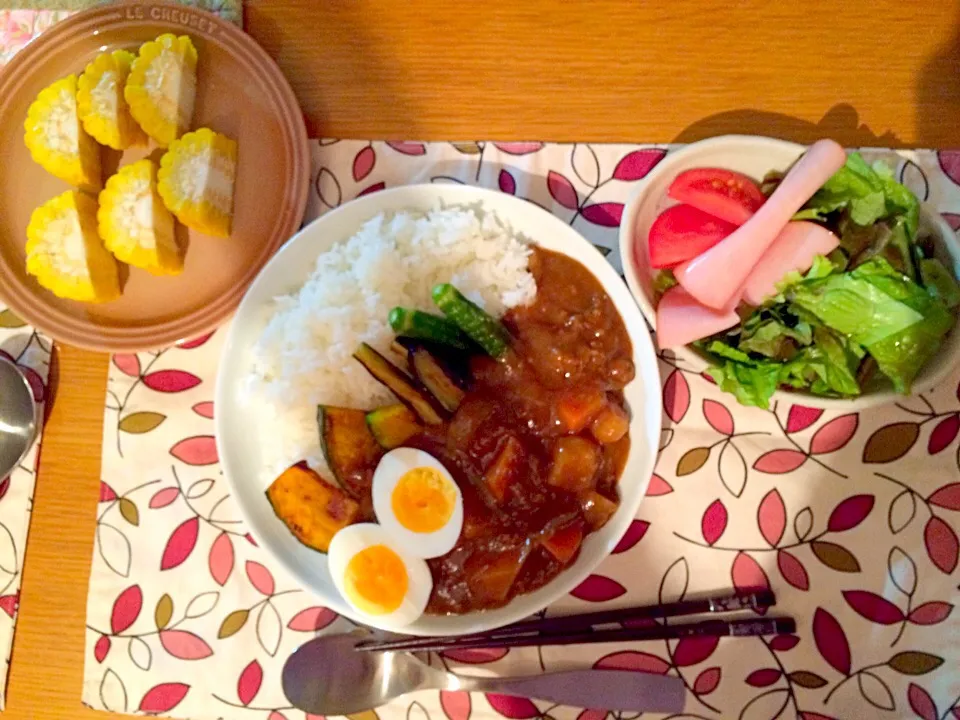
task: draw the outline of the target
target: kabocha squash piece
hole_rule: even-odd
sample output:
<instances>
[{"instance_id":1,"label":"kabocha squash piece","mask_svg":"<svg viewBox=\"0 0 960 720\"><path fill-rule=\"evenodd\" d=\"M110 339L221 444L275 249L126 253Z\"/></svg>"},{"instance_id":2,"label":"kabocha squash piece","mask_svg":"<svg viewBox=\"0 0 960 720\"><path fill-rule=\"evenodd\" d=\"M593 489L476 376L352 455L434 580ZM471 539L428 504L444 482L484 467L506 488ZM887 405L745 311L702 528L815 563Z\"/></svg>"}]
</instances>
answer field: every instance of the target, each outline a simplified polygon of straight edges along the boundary
<instances>
[{"instance_id":1,"label":"kabocha squash piece","mask_svg":"<svg viewBox=\"0 0 960 720\"><path fill-rule=\"evenodd\" d=\"M97 201L80 191L67 191L34 210L27 231L26 256L27 272L37 278L39 283L59 297L85 302L108 302L120 296L117 262L105 248L97 232Z\"/></svg>"},{"instance_id":2,"label":"kabocha squash piece","mask_svg":"<svg viewBox=\"0 0 960 720\"><path fill-rule=\"evenodd\" d=\"M285 471L271 484L266 493L273 510L297 539L305 545L321 552L326 552L335 533L356 521L359 513L359 505L341 490L327 482L304 463L298 463Z\"/></svg>"},{"instance_id":3,"label":"kabocha squash piece","mask_svg":"<svg viewBox=\"0 0 960 720\"><path fill-rule=\"evenodd\" d=\"M387 387L405 404L409 407L425 422L433 425L442 423L443 419L429 397L402 372L366 343L362 343L354 354L354 358L358 360L373 377Z\"/></svg>"},{"instance_id":4,"label":"kabocha squash piece","mask_svg":"<svg viewBox=\"0 0 960 720\"><path fill-rule=\"evenodd\" d=\"M117 150L125 149L135 145L145 145L149 139L134 119L124 96L124 90L131 66L137 56L125 50L118 50L111 53L103 53L87 66L78 81L77 100L78 112L85 131L98 142Z\"/></svg>"},{"instance_id":5,"label":"kabocha squash piece","mask_svg":"<svg viewBox=\"0 0 960 720\"><path fill-rule=\"evenodd\" d=\"M409 408L402 404L396 404L379 408L366 415L366 422L371 433L381 447L386 450L390 450L400 446L412 437L422 432L423 428L416 416Z\"/></svg>"},{"instance_id":6,"label":"kabocha squash piece","mask_svg":"<svg viewBox=\"0 0 960 720\"><path fill-rule=\"evenodd\" d=\"M142 45L138 55L132 64L124 90L124 96L133 117L143 130L162 146L168 146L190 128L193 116L196 87L197 52L189 36L163 35Z\"/></svg>"},{"instance_id":7,"label":"kabocha squash piece","mask_svg":"<svg viewBox=\"0 0 960 720\"><path fill-rule=\"evenodd\" d=\"M167 152L161 159L158 189L166 205L184 225L209 235L226 238L231 232L237 160L237 142L204 127L184 136L171 144Z\"/></svg>"},{"instance_id":8,"label":"kabocha squash piece","mask_svg":"<svg viewBox=\"0 0 960 720\"><path fill-rule=\"evenodd\" d=\"M321 446L328 465L335 478L346 491L354 497L360 499L370 495L373 473L382 454L382 450L367 425L365 412L361 410L324 406L319 406L317 419L321 438Z\"/></svg>"},{"instance_id":9,"label":"kabocha squash piece","mask_svg":"<svg viewBox=\"0 0 960 720\"><path fill-rule=\"evenodd\" d=\"M54 83L40 92L36 100L30 105L25 122L25 143L33 159L49 173L70 184L89 191L98 191L101 186L100 148L85 131L79 117L77 103L77 75L71 75Z\"/></svg>"},{"instance_id":10,"label":"kabocha squash piece","mask_svg":"<svg viewBox=\"0 0 960 720\"><path fill-rule=\"evenodd\" d=\"M150 159L144 159L123 168L109 179L99 197L100 206L98 211L99 231L106 247L118 260L156 275L176 275L183 271L183 252L175 237L173 217L164 205L156 189L156 166Z\"/></svg>"}]
</instances>

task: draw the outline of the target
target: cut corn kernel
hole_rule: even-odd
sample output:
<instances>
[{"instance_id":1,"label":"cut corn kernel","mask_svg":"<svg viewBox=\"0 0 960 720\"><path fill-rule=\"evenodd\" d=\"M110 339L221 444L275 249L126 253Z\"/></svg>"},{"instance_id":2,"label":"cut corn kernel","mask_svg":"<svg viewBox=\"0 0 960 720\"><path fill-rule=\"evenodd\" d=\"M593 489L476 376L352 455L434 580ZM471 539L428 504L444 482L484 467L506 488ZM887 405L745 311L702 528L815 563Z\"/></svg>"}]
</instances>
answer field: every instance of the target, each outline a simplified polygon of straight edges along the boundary
<instances>
[{"instance_id":1,"label":"cut corn kernel","mask_svg":"<svg viewBox=\"0 0 960 720\"><path fill-rule=\"evenodd\" d=\"M36 100L30 105L25 123L25 143L35 161L51 174L64 181L87 190L97 191L101 186L99 147L82 127L77 110L77 75L71 75L54 83L40 92Z\"/></svg>"},{"instance_id":2,"label":"cut corn kernel","mask_svg":"<svg viewBox=\"0 0 960 720\"><path fill-rule=\"evenodd\" d=\"M173 143L161 159L158 175L158 191L167 207L185 226L213 236L226 237L231 233L234 187L237 163L237 142L205 127L185 135Z\"/></svg>"},{"instance_id":3,"label":"cut corn kernel","mask_svg":"<svg viewBox=\"0 0 960 720\"><path fill-rule=\"evenodd\" d=\"M124 95L124 89L131 66L136 56L126 50L118 50L112 53L103 53L87 66L78 81L77 99L78 111L86 132L103 145L119 150L147 143L147 136L132 117Z\"/></svg>"},{"instance_id":4,"label":"cut corn kernel","mask_svg":"<svg viewBox=\"0 0 960 720\"><path fill-rule=\"evenodd\" d=\"M27 229L26 260L27 272L36 277L39 283L59 297L78 301L99 303L111 301L120 296L117 262L104 247L97 233L97 201L80 191L70 190L52 199L34 211Z\"/></svg>"},{"instance_id":5,"label":"cut corn kernel","mask_svg":"<svg viewBox=\"0 0 960 720\"><path fill-rule=\"evenodd\" d=\"M99 233L107 249L120 261L145 270L155 275L175 275L183 271L183 253L175 238L173 218L156 191L156 166L150 159L144 159L124 167L109 179L99 197Z\"/></svg>"},{"instance_id":6,"label":"cut corn kernel","mask_svg":"<svg viewBox=\"0 0 960 720\"><path fill-rule=\"evenodd\" d=\"M139 54L133 63L125 86L124 95L132 115L146 133L164 147L168 145L189 129L193 114L196 86L197 52L189 37L165 34L141 46Z\"/></svg>"}]
</instances>

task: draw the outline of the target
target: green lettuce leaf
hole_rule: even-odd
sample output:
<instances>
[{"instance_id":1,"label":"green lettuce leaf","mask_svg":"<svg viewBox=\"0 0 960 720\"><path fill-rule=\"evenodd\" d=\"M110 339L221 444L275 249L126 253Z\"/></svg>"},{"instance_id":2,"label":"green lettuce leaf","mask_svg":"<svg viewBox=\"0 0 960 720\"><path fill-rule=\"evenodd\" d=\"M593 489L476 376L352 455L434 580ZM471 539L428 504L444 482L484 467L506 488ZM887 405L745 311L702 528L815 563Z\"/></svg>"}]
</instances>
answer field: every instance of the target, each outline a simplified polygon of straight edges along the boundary
<instances>
[{"instance_id":1,"label":"green lettuce leaf","mask_svg":"<svg viewBox=\"0 0 960 720\"><path fill-rule=\"evenodd\" d=\"M869 166L858 152L849 154L845 165L826 182L794 217L794 219L823 220L832 213L844 210L853 222L861 226L869 226L884 218L903 217L910 240L915 237L919 224L919 201L909 189L895 180L893 170L882 161Z\"/></svg>"},{"instance_id":2,"label":"green lettuce leaf","mask_svg":"<svg viewBox=\"0 0 960 720\"><path fill-rule=\"evenodd\" d=\"M812 328L808 323L799 323L792 328L773 316L755 323L748 322L744 324L744 331L741 336L739 347L742 351L758 353L772 359L781 360L790 359L796 352L798 346L810 345L813 339Z\"/></svg>"},{"instance_id":3,"label":"green lettuce leaf","mask_svg":"<svg viewBox=\"0 0 960 720\"><path fill-rule=\"evenodd\" d=\"M723 391L733 394L742 405L755 406L767 409L772 396L780 384L781 364L773 361L749 364L727 360L723 364L712 367L706 371Z\"/></svg>"},{"instance_id":4,"label":"green lettuce leaf","mask_svg":"<svg viewBox=\"0 0 960 720\"><path fill-rule=\"evenodd\" d=\"M788 300L795 306L816 316L822 324L848 336L856 343L867 347L886 338L897 334L922 320L923 316L920 311L902 301L907 286L911 285L922 292L921 288L896 271L884 259L876 258L850 272L794 284L786 293Z\"/></svg>"},{"instance_id":5,"label":"green lettuce leaf","mask_svg":"<svg viewBox=\"0 0 960 720\"><path fill-rule=\"evenodd\" d=\"M920 275L925 289L932 295L940 299L950 309L956 308L960 303L960 287L954 277L939 260L923 258L919 261Z\"/></svg>"}]
</instances>

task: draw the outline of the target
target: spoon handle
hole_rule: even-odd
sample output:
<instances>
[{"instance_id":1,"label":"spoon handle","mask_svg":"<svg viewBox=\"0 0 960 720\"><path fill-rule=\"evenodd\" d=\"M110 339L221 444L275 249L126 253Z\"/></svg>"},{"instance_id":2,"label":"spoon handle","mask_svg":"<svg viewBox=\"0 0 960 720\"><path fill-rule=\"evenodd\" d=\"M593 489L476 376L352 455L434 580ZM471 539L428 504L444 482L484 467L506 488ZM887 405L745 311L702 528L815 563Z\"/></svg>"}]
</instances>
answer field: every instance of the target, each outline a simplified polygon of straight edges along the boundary
<instances>
[{"instance_id":1,"label":"spoon handle","mask_svg":"<svg viewBox=\"0 0 960 720\"><path fill-rule=\"evenodd\" d=\"M457 677L458 685L455 689L531 698L578 707L600 707L615 711L676 713L684 709L685 689L680 678L641 672L610 670L575 670L512 678L489 678Z\"/></svg>"}]
</instances>

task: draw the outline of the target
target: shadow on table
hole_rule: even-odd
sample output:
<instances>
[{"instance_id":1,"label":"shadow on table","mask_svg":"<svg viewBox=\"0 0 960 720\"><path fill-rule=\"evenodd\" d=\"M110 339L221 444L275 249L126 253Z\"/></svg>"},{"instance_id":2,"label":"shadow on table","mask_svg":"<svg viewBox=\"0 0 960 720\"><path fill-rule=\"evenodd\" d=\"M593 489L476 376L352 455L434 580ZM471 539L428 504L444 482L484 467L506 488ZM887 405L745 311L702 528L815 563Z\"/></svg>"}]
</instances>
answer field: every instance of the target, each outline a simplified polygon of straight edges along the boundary
<instances>
[{"instance_id":1,"label":"shadow on table","mask_svg":"<svg viewBox=\"0 0 960 720\"><path fill-rule=\"evenodd\" d=\"M834 139L847 147L904 147L904 143L891 130L878 135L868 126L860 122L856 109L849 104L841 103L830 109L821 120L815 123L783 114L758 110L746 109L729 111L710 116L694 123L679 133L673 142L688 143L714 136L728 134L751 134L771 136L804 144L810 144L821 138L828 137ZM960 84L960 74L956 80ZM943 122L949 122L945 116Z\"/></svg>"},{"instance_id":2,"label":"shadow on table","mask_svg":"<svg viewBox=\"0 0 960 720\"><path fill-rule=\"evenodd\" d=\"M960 147L960 129L957 124L957 119L960 115L960 16L958 16L952 39L927 60L920 72L916 89L917 130L919 143L926 147L941 148Z\"/></svg>"}]
</instances>

